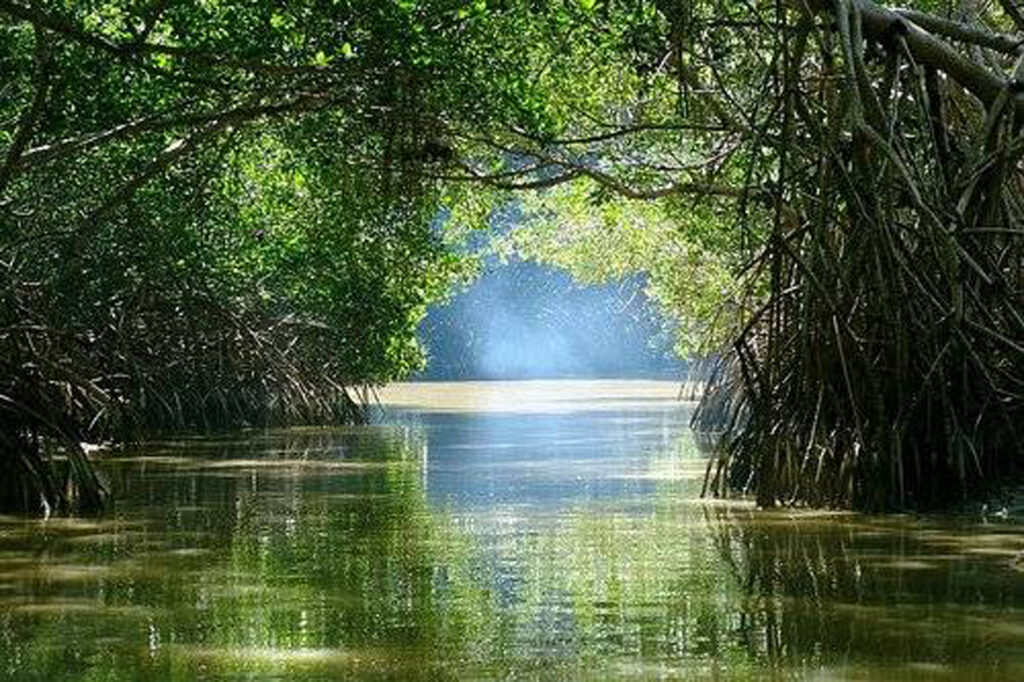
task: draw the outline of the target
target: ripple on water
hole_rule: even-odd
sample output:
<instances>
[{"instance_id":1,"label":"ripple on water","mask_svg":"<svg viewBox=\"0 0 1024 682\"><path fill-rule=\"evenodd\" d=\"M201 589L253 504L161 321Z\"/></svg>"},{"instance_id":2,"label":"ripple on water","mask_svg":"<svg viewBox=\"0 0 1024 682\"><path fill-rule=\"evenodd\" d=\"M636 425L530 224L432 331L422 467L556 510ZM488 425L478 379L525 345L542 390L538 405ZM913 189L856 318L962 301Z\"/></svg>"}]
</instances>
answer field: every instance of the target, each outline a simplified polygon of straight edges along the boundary
<instances>
[{"instance_id":1,"label":"ripple on water","mask_svg":"<svg viewBox=\"0 0 1024 682\"><path fill-rule=\"evenodd\" d=\"M0 516L0 677L193 678L564 679L1024 679L1024 573L1012 567L1024 541L1020 525L991 526L954 518L878 517L807 510L758 511L746 500L699 500L700 482L707 464L684 429L689 408L674 402L677 385L565 385L416 387L390 416L399 426L260 431L220 438L192 438L107 452L101 459L117 489L116 517L42 522ZM485 411L471 405L490 391Z\"/></svg>"}]
</instances>

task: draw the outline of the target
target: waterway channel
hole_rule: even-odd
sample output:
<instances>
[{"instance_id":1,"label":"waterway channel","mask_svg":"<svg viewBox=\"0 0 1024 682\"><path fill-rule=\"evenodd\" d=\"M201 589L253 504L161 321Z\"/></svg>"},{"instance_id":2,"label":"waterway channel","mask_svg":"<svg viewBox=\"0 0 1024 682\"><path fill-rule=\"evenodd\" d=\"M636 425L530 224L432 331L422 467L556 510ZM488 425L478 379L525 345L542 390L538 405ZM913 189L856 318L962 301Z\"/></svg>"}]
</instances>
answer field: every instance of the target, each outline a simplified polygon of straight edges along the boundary
<instances>
[{"instance_id":1,"label":"waterway channel","mask_svg":"<svg viewBox=\"0 0 1024 682\"><path fill-rule=\"evenodd\" d=\"M0 516L0 679L162 680L167 679L651 679L1024 680L1024 523L1013 514L874 517L826 511L754 509L748 502L700 499L705 460L687 427L691 404L677 401L678 385L667 382L562 381L395 385L382 391L374 424L347 428L262 430L152 442L101 452L98 460L116 495L113 507L100 518L44 520Z\"/></svg>"}]
</instances>

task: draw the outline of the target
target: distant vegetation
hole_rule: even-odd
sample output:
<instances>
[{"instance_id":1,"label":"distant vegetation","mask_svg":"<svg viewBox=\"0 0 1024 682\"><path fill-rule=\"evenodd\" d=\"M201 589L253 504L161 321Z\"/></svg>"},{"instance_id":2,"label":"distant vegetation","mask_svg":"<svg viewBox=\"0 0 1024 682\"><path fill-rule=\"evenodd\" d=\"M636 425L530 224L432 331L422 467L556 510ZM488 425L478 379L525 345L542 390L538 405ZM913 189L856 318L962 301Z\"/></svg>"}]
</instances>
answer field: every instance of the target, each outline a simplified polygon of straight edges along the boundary
<instances>
[{"instance_id":1,"label":"distant vegetation","mask_svg":"<svg viewBox=\"0 0 1024 682\"><path fill-rule=\"evenodd\" d=\"M15 508L98 506L103 490L78 443L171 429L351 419L357 408L347 389L406 375L423 361L413 333L427 306L473 270L450 246L517 194L529 215L528 231L509 237L509 248L598 283L638 271L649 276L648 293L680 321L679 349L723 354L725 370L704 416L727 431L711 488L752 492L762 505L801 503L874 509L945 504L1021 474L1024 406L1024 260L1021 156L1023 15L1014 3L914 2L915 10L891 10L868 0L728 3L631 0L307 0L289 3L155 0L0 0L0 503Z\"/></svg>"}]
</instances>

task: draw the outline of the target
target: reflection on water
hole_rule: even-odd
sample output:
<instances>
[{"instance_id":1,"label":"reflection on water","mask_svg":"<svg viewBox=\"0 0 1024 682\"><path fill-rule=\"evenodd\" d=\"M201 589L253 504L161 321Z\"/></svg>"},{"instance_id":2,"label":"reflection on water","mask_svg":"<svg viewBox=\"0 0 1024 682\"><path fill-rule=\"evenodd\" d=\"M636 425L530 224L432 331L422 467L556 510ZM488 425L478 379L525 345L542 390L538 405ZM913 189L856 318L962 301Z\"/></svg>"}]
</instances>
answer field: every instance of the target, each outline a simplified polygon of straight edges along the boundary
<instances>
[{"instance_id":1,"label":"reflection on water","mask_svg":"<svg viewBox=\"0 0 1024 682\"><path fill-rule=\"evenodd\" d=\"M474 412L458 386L398 387L382 397L394 403L382 425L347 429L272 431L155 443L107 454L104 465L118 492L117 505L105 518L38 521L0 517L0 679L337 679L650 678L687 679L1024 679L1024 568L1016 558L1024 546L1024 527L962 519L873 518L847 514L755 511L745 504L697 500L704 463L686 432L687 407L675 402L671 384L593 383L562 386L558 383L467 387L488 408Z\"/></svg>"}]
</instances>

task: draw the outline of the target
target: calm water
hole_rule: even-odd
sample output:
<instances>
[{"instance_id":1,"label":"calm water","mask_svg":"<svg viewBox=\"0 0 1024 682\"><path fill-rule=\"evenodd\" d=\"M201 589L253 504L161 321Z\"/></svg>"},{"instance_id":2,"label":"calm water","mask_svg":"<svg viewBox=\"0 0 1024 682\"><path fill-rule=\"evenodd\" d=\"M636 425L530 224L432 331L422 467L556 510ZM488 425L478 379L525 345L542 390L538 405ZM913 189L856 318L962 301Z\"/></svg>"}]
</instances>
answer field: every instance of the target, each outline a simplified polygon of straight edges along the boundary
<instances>
[{"instance_id":1,"label":"calm water","mask_svg":"<svg viewBox=\"0 0 1024 682\"><path fill-rule=\"evenodd\" d=\"M381 397L390 406L384 424L349 429L266 431L164 442L105 453L103 467L117 492L117 505L103 519L31 521L0 517L0 678L7 679L596 679L1024 679L1024 563L1014 559L1024 547L1024 525L1003 520L886 517L800 512L758 512L742 504L698 500L704 465L685 428L689 411L670 384L606 382L394 386Z\"/></svg>"}]
</instances>

